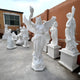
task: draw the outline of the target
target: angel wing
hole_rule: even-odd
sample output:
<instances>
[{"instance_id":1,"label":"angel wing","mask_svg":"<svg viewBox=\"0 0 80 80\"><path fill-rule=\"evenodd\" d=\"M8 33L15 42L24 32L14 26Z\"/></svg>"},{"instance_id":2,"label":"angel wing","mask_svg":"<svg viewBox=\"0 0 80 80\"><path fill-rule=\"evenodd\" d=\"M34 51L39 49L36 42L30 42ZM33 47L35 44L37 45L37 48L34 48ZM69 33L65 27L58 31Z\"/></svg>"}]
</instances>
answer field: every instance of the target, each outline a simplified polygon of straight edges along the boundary
<instances>
[{"instance_id":1,"label":"angel wing","mask_svg":"<svg viewBox=\"0 0 80 80\"><path fill-rule=\"evenodd\" d=\"M24 22L26 25L28 30L32 32L33 33L35 33L35 25L32 21L30 24L29 19L28 21L24 15Z\"/></svg>"},{"instance_id":2,"label":"angel wing","mask_svg":"<svg viewBox=\"0 0 80 80\"><path fill-rule=\"evenodd\" d=\"M53 15L52 18L48 21L44 22L43 24L47 31L49 31L49 29L53 24L56 19L55 15L54 17Z\"/></svg>"}]
</instances>

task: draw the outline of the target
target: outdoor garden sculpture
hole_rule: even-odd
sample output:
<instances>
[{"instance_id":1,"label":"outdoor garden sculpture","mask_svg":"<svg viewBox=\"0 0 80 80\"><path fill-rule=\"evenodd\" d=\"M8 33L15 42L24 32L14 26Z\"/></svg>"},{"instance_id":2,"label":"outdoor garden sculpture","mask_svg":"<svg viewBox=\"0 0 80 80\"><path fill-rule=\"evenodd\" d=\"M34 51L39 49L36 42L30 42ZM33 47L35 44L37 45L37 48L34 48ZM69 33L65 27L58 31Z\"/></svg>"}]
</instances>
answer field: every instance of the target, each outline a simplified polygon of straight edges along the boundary
<instances>
[{"instance_id":1,"label":"outdoor garden sculpture","mask_svg":"<svg viewBox=\"0 0 80 80\"><path fill-rule=\"evenodd\" d=\"M19 45L23 45L23 29L21 27L20 32L17 36L17 39L16 44Z\"/></svg>"},{"instance_id":2,"label":"outdoor garden sculpture","mask_svg":"<svg viewBox=\"0 0 80 80\"><path fill-rule=\"evenodd\" d=\"M58 24L56 20L53 24L53 25L50 30L51 34L52 42L51 40L51 45L54 46L58 46L58 29L57 31Z\"/></svg>"},{"instance_id":3,"label":"outdoor garden sculpture","mask_svg":"<svg viewBox=\"0 0 80 80\"><path fill-rule=\"evenodd\" d=\"M28 33L27 27L26 29L24 25L22 31L23 29L23 47L29 47L28 42L28 36L29 38Z\"/></svg>"},{"instance_id":4,"label":"outdoor garden sculpture","mask_svg":"<svg viewBox=\"0 0 80 80\"><path fill-rule=\"evenodd\" d=\"M8 36L8 27L9 26L5 25L4 35L2 36L2 40L3 39L7 40Z\"/></svg>"},{"instance_id":5,"label":"outdoor garden sculpture","mask_svg":"<svg viewBox=\"0 0 80 80\"><path fill-rule=\"evenodd\" d=\"M13 40L17 41L15 40L17 40L17 36L14 31L13 33L12 31L12 36Z\"/></svg>"},{"instance_id":6,"label":"outdoor garden sculpture","mask_svg":"<svg viewBox=\"0 0 80 80\"><path fill-rule=\"evenodd\" d=\"M66 38L65 40L66 44L66 47L64 47L68 50L72 51L74 53L78 52L77 47L78 43L76 43L75 38L75 34L76 24L74 16L75 12L75 8L76 7L72 6L72 12L67 13L67 16L68 20L66 24L65 34Z\"/></svg>"},{"instance_id":7,"label":"outdoor garden sculpture","mask_svg":"<svg viewBox=\"0 0 80 80\"><path fill-rule=\"evenodd\" d=\"M8 30L8 34L7 45L7 49L12 49L16 48L16 46L15 42L12 37L11 30L11 29Z\"/></svg>"},{"instance_id":8,"label":"outdoor garden sculpture","mask_svg":"<svg viewBox=\"0 0 80 80\"><path fill-rule=\"evenodd\" d=\"M45 23L42 24L41 16L37 17L36 19L36 23L31 22L31 18L33 15L34 10L31 6L30 9L30 13L29 20L26 19L26 17L24 17L24 21L27 26L28 30L29 30L34 33L34 37L32 39L33 44L34 48L33 55L32 53L33 57L32 64L32 69L36 71L42 71L46 68L45 67L43 60L42 53L44 45L45 45L46 33L49 32L49 28L51 27L54 22L56 18L56 17L53 16L50 20L45 22Z\"/></svg>"}]
</instances>

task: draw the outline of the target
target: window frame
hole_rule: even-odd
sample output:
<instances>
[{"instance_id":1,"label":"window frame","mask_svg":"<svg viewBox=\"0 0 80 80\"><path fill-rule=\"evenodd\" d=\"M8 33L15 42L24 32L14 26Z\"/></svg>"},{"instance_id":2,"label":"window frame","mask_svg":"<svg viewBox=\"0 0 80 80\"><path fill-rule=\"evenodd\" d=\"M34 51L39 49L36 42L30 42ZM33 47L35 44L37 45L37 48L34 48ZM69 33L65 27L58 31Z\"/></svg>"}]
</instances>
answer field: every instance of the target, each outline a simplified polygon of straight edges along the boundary
<instances>
[{"instance_id":1,"label":"window frame","mask_svg":"<svg viewBox=\"0 0 80 80\"><path fill-rule=\"evenodd\" d=\"M19 14L11 13L3 13L3 15L4 25L13 26L20 26L21 25L20 20L20 15ZM18 16L19 18L19 25L14 25L6 24L5 21L5 15L7 15Z\"/></svg>"}]
</instances>

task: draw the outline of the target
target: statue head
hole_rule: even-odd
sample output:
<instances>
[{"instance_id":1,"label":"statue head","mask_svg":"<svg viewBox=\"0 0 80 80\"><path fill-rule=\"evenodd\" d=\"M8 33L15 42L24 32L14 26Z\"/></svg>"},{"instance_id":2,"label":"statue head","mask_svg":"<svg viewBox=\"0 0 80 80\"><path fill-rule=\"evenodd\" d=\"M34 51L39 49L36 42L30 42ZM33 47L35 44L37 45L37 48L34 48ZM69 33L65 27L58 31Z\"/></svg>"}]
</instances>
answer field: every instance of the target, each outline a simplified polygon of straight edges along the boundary
<instances>
[{"instance_id":1,"label":"statue head","mask_svg":"<svg viewBox=\"0 0 80 80\"><path fill-rule=\"evenodd\" d=\"M33 13L34 11L33 7L31 5L30 7L30 12Z\"/></svg>"},{"instance_id":2,"label":"statue head","mask_svg":"<svg viewBox=\"0 0 80 80\"><path fill-rule=\"evenodd\" d=\"M11 29L8 30L9 36L13 35L11 33Z\"/></svg>"},{"instance_id":3,"label":"statue head","mask_svg":"<svg viewBox=\"0 0 80 80\"><path fill-rule=\"evenodd\" d=\"M67 13L67 15L66 15L69 20L70 16L71 18L74 17L75 12L75 8L76 7L72 6L71 12Z\"/></svg>"},{"instance_id":4,"label":"statue head","mask_svg":"<svg viewBox=\"0 0 80 80\"><path fill-rule=\"evenodd\" d=\"M58 24L56 20L53 24L55 26L53 27L58 27Z\"/></svg>"},{"instance_id":5,"label":"statue head","mask_svg":"<svg viewBox=\"0 0 80 80\"><path fill-rule=\"evenodd\" d=\"M42 23L46 23L46 20L43 20Z\"/></svg>"},{"instance_id":6,"label":"statue head","mask_svg":"<svg viewBox=\"0 0 80 80\"><path fill-rule=\"evenodd\" d=\"M8 25L6 23L5 28L8 28Z\"/></svg>"},{"instance_id":7,"label":"statue head","mask_svg":"<svg viewBox=\"0 0 80 80\"><path fill-rule=\"evenodd\" d=\"M23 26L23 29L25 29L25 26Z\"/></svg>"},{"instance_id":8,"label":"statue head","mask_svg":"<svg viewBox=\"0 0 80 80\"><path fill-rule=\"evenodd\" d=\"M37 17L36 18L36 24L40 24L38 25L42 24L41 16Z\"/></svg>"},{"instance_id":9,"label":"statue head","mask_svg":"<svg viewBox=\"0 0 80 80\"><path fill-rule=\"evenodd\" d=\"M70 12L68 13L67 13L66 17L69 19L71 17L72 13Z\"/></svg>"}]
</instances>

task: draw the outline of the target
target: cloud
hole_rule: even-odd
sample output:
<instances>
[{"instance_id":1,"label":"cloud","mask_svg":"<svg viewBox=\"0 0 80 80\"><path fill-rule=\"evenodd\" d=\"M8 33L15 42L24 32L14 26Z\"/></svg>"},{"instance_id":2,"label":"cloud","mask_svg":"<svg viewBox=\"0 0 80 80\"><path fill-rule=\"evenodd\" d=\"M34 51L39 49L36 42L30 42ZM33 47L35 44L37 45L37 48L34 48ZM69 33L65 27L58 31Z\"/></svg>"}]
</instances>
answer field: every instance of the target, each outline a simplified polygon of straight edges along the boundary
<instances>
[{"instance_id":1,"label":"cloud","mask_svg":"<svg viewBox=\"0 0 80 80\"><path fill-rule=\"evenodd\" d=\"M35 2L39 0L11 0L13 1L24 2Z\"/></svg>"},{"instance_id":2,"label":"cloud","mask_svg":"<svg viewBox=\"0 0 80 80\"><path fill-rule=\"evenodd\" d=\"M28 18L29 16L30 12L29 14L30 10L29 12L29 6L32 6L34 8L34 12L33 17L34 17L40 14L46 10L47 9L49 9L55 6L64 1L66 0L0 0L0 8L13 10L18 11L24 12L24 16L25 14ZM4 4L2 4L3 2ZM5 2L6 3L4 3L4 2Z\"/></svg>"}]
</instances>

